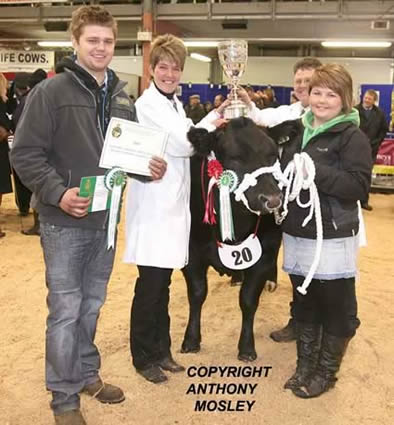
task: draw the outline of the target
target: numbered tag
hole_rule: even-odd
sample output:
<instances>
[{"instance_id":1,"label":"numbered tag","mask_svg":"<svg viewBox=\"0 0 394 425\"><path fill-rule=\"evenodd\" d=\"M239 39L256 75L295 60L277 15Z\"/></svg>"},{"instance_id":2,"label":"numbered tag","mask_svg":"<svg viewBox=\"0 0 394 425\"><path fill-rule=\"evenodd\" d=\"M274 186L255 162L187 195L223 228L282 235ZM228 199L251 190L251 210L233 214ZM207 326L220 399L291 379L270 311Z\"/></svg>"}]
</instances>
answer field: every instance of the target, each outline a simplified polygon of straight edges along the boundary
<instances>
[{"instance_id":1,"label":"numbered tag","mask_svg":"<svg viewBox=\"0 0 394 425\"><path fill-rule=\"evenodd\" d=\"M223 265L232 270L241 270L246 269L254 265L260 258L262 254L262 248L258 237L251 234L248 238L239 244L235 245L230 245L222 243L218 248L218 254Z\"/></svg>"}]
</instances>

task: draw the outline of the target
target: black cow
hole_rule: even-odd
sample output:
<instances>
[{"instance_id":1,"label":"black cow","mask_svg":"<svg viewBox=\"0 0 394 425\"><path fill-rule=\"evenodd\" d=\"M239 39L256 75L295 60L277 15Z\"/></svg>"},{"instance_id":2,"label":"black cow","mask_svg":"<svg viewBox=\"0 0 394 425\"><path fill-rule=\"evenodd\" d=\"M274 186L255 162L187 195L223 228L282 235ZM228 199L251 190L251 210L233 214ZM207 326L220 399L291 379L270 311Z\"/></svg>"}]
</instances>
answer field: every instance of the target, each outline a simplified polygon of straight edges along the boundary
<instances>
[{"instance_id":1,"label":"black cow","mask_svg":"<svg viewBox=\"0 0 394 425\"><path fill-rule=\"evenodd\" d=\"M203 223L204 205L202 194L201 163L212 150L224 168L234 170L241 181L244 175L263 167L272 166L278 158L278 147L263 131L247 118L237 118L230 121L225 128L209 133L203 129L194 128L187 134L197 153L191 160L192 189L191 194L191 212L192 218L188 265L182 270L187 283L190 310L188 323L181 350L183 353L198 352L200 348L201 336L200 323L202 306L207 294L207 270L210 265L221 274L232 275L234 271L227 268L220 261L217 250L217 242L220 238L219 226L211 226ZM238 359L245 361L254 361L257 357L254 340L253 324L261 293L268 280L276 280L277 270L277 257L281 241L281 231L274 221L273 214L267 214L281 205L282 194L272 174L264 174L257 178L257 184L244 192L251 208L262 213L257 233L263 249L263 255L252 267L245 269L239 299L242 315L242 327L238 347ZM235 235L235 244L243 240L254 232L258 217L231 196ZM218 211L218 190L215 194L216 211ZM205 175L205 192L207 189L208 179Z\"/></svg>"}]
</instances>

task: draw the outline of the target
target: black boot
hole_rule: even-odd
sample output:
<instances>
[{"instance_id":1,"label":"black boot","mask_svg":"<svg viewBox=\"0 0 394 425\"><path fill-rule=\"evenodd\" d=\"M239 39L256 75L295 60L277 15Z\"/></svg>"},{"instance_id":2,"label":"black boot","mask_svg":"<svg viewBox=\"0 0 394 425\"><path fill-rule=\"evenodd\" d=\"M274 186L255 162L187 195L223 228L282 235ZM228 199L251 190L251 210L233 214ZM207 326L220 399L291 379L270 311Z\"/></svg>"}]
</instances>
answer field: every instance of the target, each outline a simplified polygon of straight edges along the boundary
<instances>
[{"instance_id":1,"label":"black boot","mask_svg":"<svg viewBox=\"0 0 394 425\"><path fill-rule=\"evenodd\" d=\"M302 398L311 398L316 397L334 387L337 380L336 375L339 369L349 341L350 341L350 337L345 338L339 337L324 333L322 339L321 349L319 355L319 361L315 372L308 384L300 388L291 389L295 395Z\"/></svg>"},{"instance_id":2,"label":"black boot","mask_svg":"<svg viewBox=\"0 0 394 425\"><path fill-rule=\"evenodd\" d=\"M295 373L287 381L284 386L285 389L292 389L307 385L316 368L320 349L321 331L321 325L297 322L296 326L297 340L297 365Z\"/></svg>"},{"instance_id":3,"label":"black boot","mask_svg":"<svg viewBox=\"0 0 394 425\"><path fill-rule=\"evenodd\" d=\"M271 339L272 339L276 342L290 342L296 340L296 323L295 319L291 318L290 318L287 325L283 328L279 330L271 332L270 335Z\"/></svg>"},{"instance_id":4,"label":"black boot","mask_svg":"<svg viewBox=\"0 0 394 425\"><path fill-rule=\"evenodd\" d=\"M157 365L163 370L168 371L174 373L185 371L185 367L179 364L173 359L171 354L169 354L169 355L163 358L159 361L158 360Z\"/></svg>"},{"instance_id":5,"label":"black boot","mask_svg":"<svg viewBox=\"0 0 394 425\"><path fill-rule=\"evenodd\" d=\"M34 222L33 226L30 229L26 230L22 230L22 232L21 233L25 235L40 235L40 225L39 218L38 214L36 210L33 210L33 214Z\"/></svg>"}]
</instances>

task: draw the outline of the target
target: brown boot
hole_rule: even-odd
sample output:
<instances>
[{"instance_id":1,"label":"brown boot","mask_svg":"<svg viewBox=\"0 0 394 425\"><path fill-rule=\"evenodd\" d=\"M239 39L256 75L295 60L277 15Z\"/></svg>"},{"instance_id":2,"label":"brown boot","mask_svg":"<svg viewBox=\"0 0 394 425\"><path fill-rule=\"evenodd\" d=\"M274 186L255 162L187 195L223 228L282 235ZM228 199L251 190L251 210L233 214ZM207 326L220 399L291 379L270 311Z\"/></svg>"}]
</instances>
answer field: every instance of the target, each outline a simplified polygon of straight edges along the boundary
<instances>
[{"instance_id":1,"label":"brown boot","mask_svg":"<svg viewBox=\"0 0 394 425\"><path fill-rule=\"evenodd\" d=\"M319 360L314 375L309 380L307 384L297 388L292 388L293 393L298 397L303 398L312 398L317 397L334 387L337 380L336 375L340 368L340 366L348 344L351 338L338 337L325 333L323 335L321 349L319 355Z\"/></svg>"},{"instance_id":2,"label":"brown boot","mask_svg":"<svg viewBox=\"0 0 394 425\"><path fill-rule=\"evenodd\" d=\"M287 380L284 386L285 389L293 389L308 384L310 379L315 371L318 361L321 339L321 325L307 323L297 322L296 330L297 334L297 365L295 373Z\"/></svg>"},{"instance_id":3,"label":"brown boot","mask_svg":"<svg viewBox=\"0 0 394 425\"><path fill-rule=\"evenodd\" d=\"M287 325L283 328L279 330L271 332L270 335L271 339L272 339L276 342L290 342L296 340L296 323L294 319L289 319L289 321Z\"/></svg>"},{"instance_id":4,"label":"brown boot","mask_svg":"<svg viewBox=\"0 0 394 425\"><path fill-rule=\"evenodd\" d=\"M86 422L83 417L79 409L75 410L71 410L64 412L60 414L55 414L54 416L56 425L86 425Z\"/></svg>"},{"instance_id":5,"label":"brown boot","mask_svg":"<svg viewBox=\"0 0 394 425\"><path fill-rule=\"evenodd\" d=\"M26 230L22 230L21 233L25 235L40 235L40 225L38 213L37 214L36 210L33 210L34 223L32 227L30 229Z\"/></svg>"},{"instance_id":6,"label":"brown boot","mask_svg":"<svg viewBox=\"0 0 394 425\"><path fill-rule=\"evenodd\" d=\"M125 400L125 396L123 392L120 388L110 384L105 383L100 379L94 383L87 385L83 388L82 392L91 396L101 402L101 403L114 404L123 402Z\"/></svg>"}]
</instances>

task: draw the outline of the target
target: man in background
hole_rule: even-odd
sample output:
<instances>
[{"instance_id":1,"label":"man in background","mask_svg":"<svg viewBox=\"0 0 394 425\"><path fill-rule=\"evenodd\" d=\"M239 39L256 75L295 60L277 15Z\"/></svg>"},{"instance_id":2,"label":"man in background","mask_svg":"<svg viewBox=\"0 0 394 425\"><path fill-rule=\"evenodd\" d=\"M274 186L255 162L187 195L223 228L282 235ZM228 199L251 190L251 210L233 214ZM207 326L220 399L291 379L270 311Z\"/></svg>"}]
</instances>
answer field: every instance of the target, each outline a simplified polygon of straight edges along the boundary
<instances>
[{"instance_id":1,"label":"man in background","mask_svg":"<svg viewBox=\"0 0 394 425\"><path fill-rule=\"evenodd\" d=\"M215 96L214 100L213 105L215 109L219 107L225 100L225 99L224 95L220 94L219 94Z\"/></svg>"},{"instance_id":2,"label":"man in background","mask_svg":"<svg viewBox=\"0 0 394 425\"><path fill-rule=\"evenodd\" d=\"M16 107L12 115L13 131L15 132L26 102L27 97L31 90L40 82L47 78L47 73L42 69L38 69L31 74L27 74L26 81L25 81L17 75L15 79L15 90L18 102ZM32 193L21 181L16 171L13 169L13 173L15 185L15 192L16 202L20 210L22 216L27 215L30 207L30 203L34 204L34 198L32 198ZM20 231L25 235L40 235L38 212L35 210L34 205L32 205L34 222L32 227L26 230Z\"/></svg>"},{"instance_id":3,"label":"man in background","mask_svg":"<svg viewBox=\"0 0 394 425\"><path fill-rule=\"evenodd\" d=\"M356 106L359 112L360 118L360 128L367 136L370 142L371 146L373 164L375 163L376 157L380 146L385 137L388 130L388 124L384 113L382 109L375 105L378 98L377 93L375 90L370 89L365 92L361 103ZM361 205L363 209L370 211L374 208L369 204L369 196L367 199L361 200Z\"/></svg>"},{"instance_id":4,"label":"man in background","mask_svg":"<svg viewBox=\"0 0 394 425\"><path fill-rule=\"evenodd\" d=\"M195 125L203 119L205 117L206 113L203 106L200 102L200 97L198 94L194 94L189 97L189 104L185 106L185 108L186 116L192 120Z\"/></svg>"}]
</instances>

